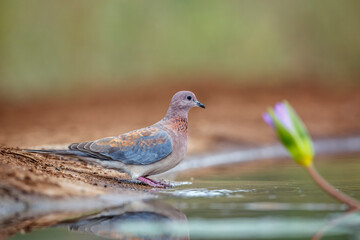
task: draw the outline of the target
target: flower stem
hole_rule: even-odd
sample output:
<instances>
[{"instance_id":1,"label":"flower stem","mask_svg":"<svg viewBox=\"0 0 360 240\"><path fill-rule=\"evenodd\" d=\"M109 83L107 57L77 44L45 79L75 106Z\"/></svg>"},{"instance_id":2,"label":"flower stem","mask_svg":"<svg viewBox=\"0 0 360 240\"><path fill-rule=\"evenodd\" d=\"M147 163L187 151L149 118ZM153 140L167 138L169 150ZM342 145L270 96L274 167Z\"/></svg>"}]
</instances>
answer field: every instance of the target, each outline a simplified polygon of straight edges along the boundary
<instances>
[{"instance_id":1,"label":"flower stem","mask_svg":"<svg viewBox=\"0 0 360 240\"><path fill-rule=\"evenodd\" d=\"M334 198L341 202L342 202L348 205L350 211L355 209L358 210L360 209L360 203L356 200L343 193L327 182L317 171L313 165L306 167L306 171L307 170L309 174L319 187L322 189Z\"/></svg>"}]
</instances>

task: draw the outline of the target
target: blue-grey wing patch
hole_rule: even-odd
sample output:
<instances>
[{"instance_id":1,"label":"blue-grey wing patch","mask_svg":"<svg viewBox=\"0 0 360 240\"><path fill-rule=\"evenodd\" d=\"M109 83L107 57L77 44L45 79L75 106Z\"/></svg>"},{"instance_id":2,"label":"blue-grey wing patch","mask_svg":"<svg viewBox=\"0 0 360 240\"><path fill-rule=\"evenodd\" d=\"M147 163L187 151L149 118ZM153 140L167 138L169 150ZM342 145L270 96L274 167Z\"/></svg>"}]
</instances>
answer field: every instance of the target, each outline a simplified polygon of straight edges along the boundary
<instances>
[{"instance_id":1,"label":"blue-grey wing patch","mask_svg":"<svg viewBox=\"0 0 360 240\"><path fill-rule=\"evenodd\" d=\"M158 161L168 156L172 151L172 146L171 139L168 133L162 130L149 127L147 128L136 130L119 136L100 139L92 142L87 142L70 145L70 149L84 152L92 157L104 160L117 160L130 165L147 165Z\"/></svg>"}]
</instances>

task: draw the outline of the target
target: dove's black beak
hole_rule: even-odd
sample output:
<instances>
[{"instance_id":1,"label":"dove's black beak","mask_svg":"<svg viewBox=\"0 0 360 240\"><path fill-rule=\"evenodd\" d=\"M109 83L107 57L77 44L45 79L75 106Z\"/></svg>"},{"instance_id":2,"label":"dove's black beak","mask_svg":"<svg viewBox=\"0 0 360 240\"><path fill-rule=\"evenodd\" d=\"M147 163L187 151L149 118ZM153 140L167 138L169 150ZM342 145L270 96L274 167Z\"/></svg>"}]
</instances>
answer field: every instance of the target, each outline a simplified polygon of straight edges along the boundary
<instances>
[{"instance_id":1,"label":"dove's black beak","mask_svg":"<svg viewBox=\"0 0 360 240\"><path fill-rule=\"evenodd\" d=\"M205 109L205 105L198 101L194 101L197 105L198 106Z\"/></svg>"}]
</instances>

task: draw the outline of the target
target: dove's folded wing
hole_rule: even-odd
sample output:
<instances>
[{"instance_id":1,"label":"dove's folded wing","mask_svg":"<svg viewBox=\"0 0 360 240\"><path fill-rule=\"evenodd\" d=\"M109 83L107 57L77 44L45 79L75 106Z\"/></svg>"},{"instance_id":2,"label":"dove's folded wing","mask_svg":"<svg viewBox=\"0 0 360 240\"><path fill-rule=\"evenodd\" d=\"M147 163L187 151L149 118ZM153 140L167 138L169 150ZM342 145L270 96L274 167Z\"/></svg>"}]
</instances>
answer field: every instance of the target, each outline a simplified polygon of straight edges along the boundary
<instances>
[{"instance_id":1,"label":"dove's folded wing","mask_svg":"<svg viewBox=\"0 0 360 240\"><path fill-rule=\"evenodd\" d=\"M120 161L125 164L133 165L147 165L158 161L168 156L172 151L172 145L171 138L166 131L150 127L137 130L118 136L105 138L90 142L75 143L69 146L70 149L80 151L85 153L92 157L104 160L115 160Z\"/></svg>"}]
</instances>

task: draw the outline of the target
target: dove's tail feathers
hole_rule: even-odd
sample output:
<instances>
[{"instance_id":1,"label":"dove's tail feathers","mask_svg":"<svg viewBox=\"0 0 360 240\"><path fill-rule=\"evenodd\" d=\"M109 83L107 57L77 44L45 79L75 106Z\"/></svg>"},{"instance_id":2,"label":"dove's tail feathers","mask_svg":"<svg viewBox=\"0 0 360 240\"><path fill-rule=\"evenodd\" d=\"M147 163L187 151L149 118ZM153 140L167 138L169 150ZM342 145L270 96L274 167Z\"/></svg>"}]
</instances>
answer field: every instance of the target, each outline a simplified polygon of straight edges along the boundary
<instances>
[{"instance_id":1,"label":"dove's tail feathers","mask_svg":"<svg viewBox=\"0 0 360 240\"><path fill-rule=\"evenodd\" d=\"M83 161L84 162L100 164L101 166L101 160L98 159L86 153L80 151L74 150L70 150L62 149L64 150L56 149L50 149L42 150L32 149L28 149L24 151L35 153L46 154L52 154L56 155L69 156L69 157L73 156L77 158L77 160Z\"/></svg>"},{"instance_id":2,"label":"dove's tail feathers","mask_svg":"<svg viewBox=\"0 0 360 240\"><path fill-rule=\"evenodd\" d=\"M32 149L28 149L24 151L35 153L53 154L61 155L76 156L85 157L89 157L89 155L80 151L72 150L66 150L52 149L40 150Z\"/></svg>"},{"instance_id":3,"label":"dove's tail feathers","mask_svg":"<svg viewBox=\"0 0 360 240\"><path fill-rule=\"evenodd\" d=\"M104 160L97 157L84 152L73 150L69 150L63 149L65 150L53 149L40 150L32 149L26 149L25 151L33 153L48 154L53 154L67 156L74 156L78 157L76 159L80 161L88 163L102 166L107 168L114 169L120 172L124 173L128 173L128 171L125 171L121 162L117 161L113 164L110 164L113 162L109 161L104 161Z\"/></svg>"}]
</instances>

